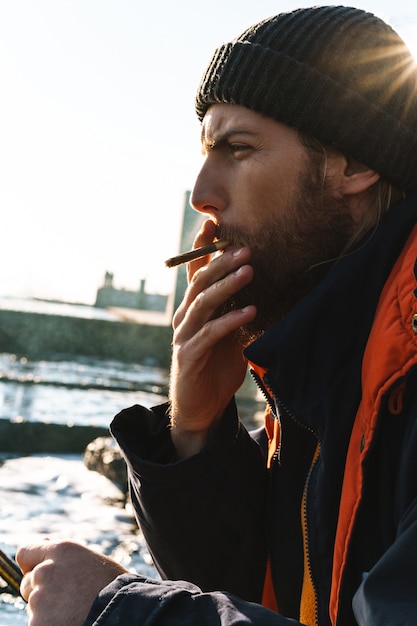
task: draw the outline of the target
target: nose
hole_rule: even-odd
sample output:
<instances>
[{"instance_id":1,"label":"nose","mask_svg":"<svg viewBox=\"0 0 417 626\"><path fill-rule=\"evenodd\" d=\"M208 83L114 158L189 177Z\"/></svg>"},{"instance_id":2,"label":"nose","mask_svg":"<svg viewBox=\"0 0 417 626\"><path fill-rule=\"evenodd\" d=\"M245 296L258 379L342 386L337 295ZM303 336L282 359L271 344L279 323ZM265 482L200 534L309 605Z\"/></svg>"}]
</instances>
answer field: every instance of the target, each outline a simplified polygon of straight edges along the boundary
<instances>
[{"instance_id":1,"label":"nose","mask_svg":"<svg viewBox=\"0 0 417 626\"><path fill-rule=\"evenodd\" d=\"M191 193L190 202L194 209L202 213L208 214L216 220L218 215L225 207L227 203L226 198L226 191L222 177L221 169L217 166L216 161L211 155L207 155L197 177Z\"/></svg>"}]
</instances>

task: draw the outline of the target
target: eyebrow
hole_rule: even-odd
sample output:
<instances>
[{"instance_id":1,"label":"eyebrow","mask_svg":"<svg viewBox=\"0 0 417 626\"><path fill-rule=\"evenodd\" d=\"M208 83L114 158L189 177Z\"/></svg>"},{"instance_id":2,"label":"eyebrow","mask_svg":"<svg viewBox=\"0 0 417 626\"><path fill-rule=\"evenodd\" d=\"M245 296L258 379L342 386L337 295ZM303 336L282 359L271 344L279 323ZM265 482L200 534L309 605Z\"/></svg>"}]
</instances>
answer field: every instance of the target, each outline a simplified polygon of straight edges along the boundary
<instances>
[{"instance_id":1,"label":"eyebrow","mask_svg":"<svg viewBox=\"0 0 417 626\"><path fill-rule=\"evenodd\" d=\"M242 128L232 128L226 131L211 139L206 138L205 133L203 128L201 135L201 140L202 146L211 149L215 149L223 144L229 140L231 136L238 135L246 135L251 137L255 137L258 133L257 132Z\"/></svg>"}]
</instances>

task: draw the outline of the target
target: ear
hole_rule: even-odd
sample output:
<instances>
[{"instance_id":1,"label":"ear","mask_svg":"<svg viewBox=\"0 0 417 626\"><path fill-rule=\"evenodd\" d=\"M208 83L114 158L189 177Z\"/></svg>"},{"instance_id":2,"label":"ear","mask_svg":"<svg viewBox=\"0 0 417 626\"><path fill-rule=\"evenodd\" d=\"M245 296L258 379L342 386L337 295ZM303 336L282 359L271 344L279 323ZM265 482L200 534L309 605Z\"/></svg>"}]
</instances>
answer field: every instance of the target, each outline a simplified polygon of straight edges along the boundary
<instances>
[{"instance_id":1,"label":"ear","mask_svg":"<svg viewBox=\"0 0 417 626\"><path fill-rule=\"evenodd\" d=\"M380 175L376 171L369 168L365 165L355 160L356 159L347 158L345 168L343 174L343 179L341 185L341 190L344 195L353 195L361 193L368 189L380 179Z\"/></svg>"}]
</instances>

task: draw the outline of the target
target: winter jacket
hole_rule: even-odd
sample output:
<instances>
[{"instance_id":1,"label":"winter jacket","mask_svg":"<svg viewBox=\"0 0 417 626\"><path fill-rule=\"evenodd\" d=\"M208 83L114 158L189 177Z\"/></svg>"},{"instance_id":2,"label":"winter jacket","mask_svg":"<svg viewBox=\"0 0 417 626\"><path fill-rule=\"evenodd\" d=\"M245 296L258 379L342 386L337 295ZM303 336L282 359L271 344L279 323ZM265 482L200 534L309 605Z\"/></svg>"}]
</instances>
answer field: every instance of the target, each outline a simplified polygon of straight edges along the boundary
<instances>
[{"instance_id":1,"label":"winter jacket","mask_svg":"<svg viewBox=\"0 0 417 626\"><path fill-rule=\"evenodd\" d=\"M209 444L197 455L177 463L169 435L167 407L131 407L116 416L111 428L125 455L129 470L132 500L138 520L163 581L149 581L133 574L120 577L100 593L84 626L126 624L189 625L193 624L285 626L292 624L388 626L417 624L417 229L417 197L390 209L377 229L352 253L337 263L324 279L284 318L245 351L269 405L263 430L249 434L238 420L235 405L231 403Z\"/></svg>"}]
</instances>

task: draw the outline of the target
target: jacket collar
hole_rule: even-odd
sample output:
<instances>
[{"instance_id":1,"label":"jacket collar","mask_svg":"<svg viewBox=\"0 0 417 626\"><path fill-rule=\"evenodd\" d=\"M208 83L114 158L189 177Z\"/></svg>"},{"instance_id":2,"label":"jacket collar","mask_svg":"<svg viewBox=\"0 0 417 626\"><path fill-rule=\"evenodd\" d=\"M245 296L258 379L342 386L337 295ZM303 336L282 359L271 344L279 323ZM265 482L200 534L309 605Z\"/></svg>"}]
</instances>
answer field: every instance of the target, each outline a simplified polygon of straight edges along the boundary
<instances>
[{"instance_id":1,"label":"jacket collar","mask_svg":"<svg viewBox=\"0 0 417 626\"><path fill-rule=\"evenodd\" d=\"M323 398L349 385L350 400L356 407L360 399L360 366L381 291L394 263L400 252L410 231L417 220L417 196L413 196L388 211L377 228L360 242L353 252L337 262L320 283L291 310L285 318L276 324L245 350L245 356L251 362L267 370L266 382L276 397L278 403L284 406L303 423L317 431L320 427L320 420L325 418L320 411L314 411L321 403Z\"/></svg>"}]
</instances>

